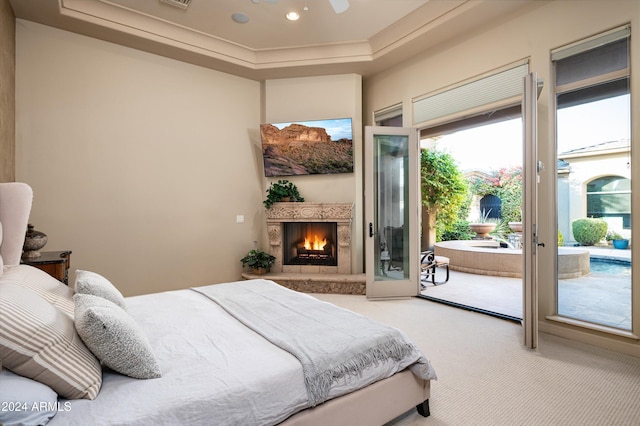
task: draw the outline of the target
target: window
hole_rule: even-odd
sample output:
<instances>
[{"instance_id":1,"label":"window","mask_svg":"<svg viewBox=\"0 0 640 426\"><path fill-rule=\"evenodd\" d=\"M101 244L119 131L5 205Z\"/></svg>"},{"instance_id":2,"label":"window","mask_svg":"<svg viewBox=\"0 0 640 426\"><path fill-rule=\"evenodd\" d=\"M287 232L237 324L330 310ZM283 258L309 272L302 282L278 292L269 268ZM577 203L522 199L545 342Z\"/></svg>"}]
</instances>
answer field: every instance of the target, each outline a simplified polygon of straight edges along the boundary
<instances>
[{"instance_id":1,"label":"window","mask_svg":"<svg viewBox=\"0 0 640 426\"><path fill-rule=\"evenodd\" d=\"M556 137L558 170L557 183L557 215L559 235L563 237L564 247L558 249L557 307L558 316L585 327L595 328L620 334L632 330L631 263L631 249L614 250L604 246L604 239L589 247L575 240L572 224L577 220L591 217L603 219L607 224L607 231L629 235L632 224L631 158L630 139L631 120L630 69L630 27L622 27L552 52L556 114ZM581 256L588 254L589 268L586 275L577 277L561 275L563 259L568 255Z\"/></svg>"},{"instance_id":2,"label":"window","mask_svg":"<svg viewBox=\"0 0 640 426\"><path fill-rule=\"evenodd\" d=\"M621 218L623 229L631 229L631 181L627 178L616 176L608 176L596 179L587 184L587 216L597 218Z\"/></svg>"}]
</instances>

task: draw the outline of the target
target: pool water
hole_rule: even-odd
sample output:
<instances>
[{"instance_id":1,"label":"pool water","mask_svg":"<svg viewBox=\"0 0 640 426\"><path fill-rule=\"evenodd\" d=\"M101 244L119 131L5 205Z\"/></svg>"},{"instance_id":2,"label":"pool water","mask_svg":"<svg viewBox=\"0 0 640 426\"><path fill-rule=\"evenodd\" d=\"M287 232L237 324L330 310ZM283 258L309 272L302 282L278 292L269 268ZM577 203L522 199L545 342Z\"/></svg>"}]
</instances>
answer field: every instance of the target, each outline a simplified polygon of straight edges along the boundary
<instances>
[{"instance_id":1,"label":"pool water","mask_svg":"<svg viewBox=\"0 0 640 426\"><path fill-rule=\"evenodd\" d=\"M590 258L590 269L592 273L597 273L610 275L614 275L631 276L631 263L627 261L612 260L604 259L598 259Z\"/></svg>"}]
</instances>

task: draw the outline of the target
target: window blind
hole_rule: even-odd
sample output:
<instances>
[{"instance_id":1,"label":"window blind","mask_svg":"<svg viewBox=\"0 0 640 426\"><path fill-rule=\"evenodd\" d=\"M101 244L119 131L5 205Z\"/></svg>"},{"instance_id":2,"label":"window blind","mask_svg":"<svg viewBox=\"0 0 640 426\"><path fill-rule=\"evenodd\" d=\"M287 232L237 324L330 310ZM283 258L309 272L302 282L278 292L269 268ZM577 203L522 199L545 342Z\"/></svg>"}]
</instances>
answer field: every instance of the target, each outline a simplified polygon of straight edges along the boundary
<instances>
[{"instance_id":1,"label":"window blind","mask_svg":"<svg viewBox=\"0 0 640 426\"><path fill-rule=\"evenodd\" d=\"M529 71L529 66L528 62L514 67L462 85L437 94L413 101L413 124L423 123L475 108L523 95L523 79Z\"/></svg>"},{"instance_id":2,"label":"window blind","mask_svg":"<svg viewBox=\"0 0 640 426\"><path fill-rule=\"evenodd\" d=\"M374 112L374 122L378 125L384 125L384 123L394 119L398 117L402 118L402 104L397 104Z\"/></svg>"},{"instance_id":3,"label":"window blind","mask_svg":"<svg viewBox=\"0 0 640 426\"><path fill-rule=\"evenodd\" d=\"M551 55L552 61L558 61L577 54L585 52L616 41L630 37L630 26L626 24L626 26L615 29L603 34L566 46L552 50Z\"/></svg>"},{"instance_id":4,"label":"window blind","mask_svg":"<svg viewBox=\"0 0 640 426\"><path fill-rule=\"evenodd\" d=\"M629 81L630 59L630 28L626 26L550 52L553 63L555 75L556 108L565 108L612 97L624 95L630 92Z\"/></svg>"}]
</instances>

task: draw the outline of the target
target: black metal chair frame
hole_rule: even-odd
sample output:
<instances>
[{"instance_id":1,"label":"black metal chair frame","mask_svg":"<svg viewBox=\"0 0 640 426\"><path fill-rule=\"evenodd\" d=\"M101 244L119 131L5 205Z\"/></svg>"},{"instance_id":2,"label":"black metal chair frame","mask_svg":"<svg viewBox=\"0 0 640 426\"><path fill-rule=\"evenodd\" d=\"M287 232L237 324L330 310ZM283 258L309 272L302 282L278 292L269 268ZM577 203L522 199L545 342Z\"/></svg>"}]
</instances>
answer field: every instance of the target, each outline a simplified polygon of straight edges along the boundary
<instances>
[{"instance_id":1,"label":"black metal chair frame","mask_svg":"<svg viewBox=\"0 0 640 426\"><path fill-rule=\"evenodd\" d=\"M438 262L435 255L433 251L425 251L421 253L421 281L425 281L430 278L433 285L441 285L447 283L449 279L449 264L447 261L446 263ZM436 282L436 269L439 267L445 268L446 272L446 276L444 281Z\"/></svg>"}]
</instances>

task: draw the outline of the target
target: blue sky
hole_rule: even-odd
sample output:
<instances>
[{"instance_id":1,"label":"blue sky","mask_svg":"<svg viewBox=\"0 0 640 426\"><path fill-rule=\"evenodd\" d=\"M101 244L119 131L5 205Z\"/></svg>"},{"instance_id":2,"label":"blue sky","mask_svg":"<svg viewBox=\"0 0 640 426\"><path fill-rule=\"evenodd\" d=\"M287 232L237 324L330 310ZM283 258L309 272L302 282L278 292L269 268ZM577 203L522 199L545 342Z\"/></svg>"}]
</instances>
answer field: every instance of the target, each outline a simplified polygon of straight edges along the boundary
<instances>
[{"instance_id":1,"label":"blue sky","mask_svg":"<svg viewBox=\"0 0 640 426\"><path fill-rule=\"evenodd\" d=\"M437 149L451 154L462 171L476 169L488 171L506 167L522 165L522 130L521 119L514 119L472 129L468 129L444 136L437 141L436 145Z\"/></svg>"},{"instance_id":2,"label":"blue sky","mask_svg":"<svg viewBox=\"0 0 640 426\"><path fill-rule=\"evenodd\" d=\"M522 165L522 129L521 119L515 119L472 129L465 130L444 136L437 141L436 148L451 153L461 170L478 169L487 171L507 167ZM622 139L630 139L630 108L629 95L625 95L563 109L558 112L558 153L574 149Z\"/></svg>"},{"instance_id":3,"label":"blue sky","mask_svg":"<svg viewBox=\"0 0 640 426\"><path fill-rule=\"evenodd\" d=\"M352 124L351 118L344 118L342 119L314 120L310 121L300 121L280 123L270 123L280 129L281 129L293 123L304 125L310 127L318 127L325 128L333 141L339 140L340 138L352 139Z\"/></svg>"},{"instance_id":4,"label":"blue sky","mask_svg":"<svg viewBox=\"0 0 640 426\"><path fill-rule=\"evenodd\" d=\"M558 152L563 152L573 149L621 139L630 139L630 95L625 95L563 109L558 112Z\"/></svg>"}]
</instances>

